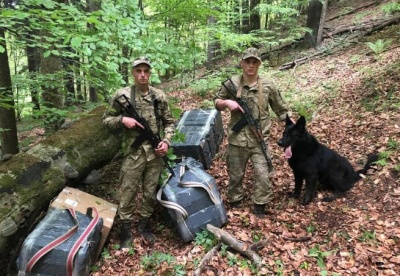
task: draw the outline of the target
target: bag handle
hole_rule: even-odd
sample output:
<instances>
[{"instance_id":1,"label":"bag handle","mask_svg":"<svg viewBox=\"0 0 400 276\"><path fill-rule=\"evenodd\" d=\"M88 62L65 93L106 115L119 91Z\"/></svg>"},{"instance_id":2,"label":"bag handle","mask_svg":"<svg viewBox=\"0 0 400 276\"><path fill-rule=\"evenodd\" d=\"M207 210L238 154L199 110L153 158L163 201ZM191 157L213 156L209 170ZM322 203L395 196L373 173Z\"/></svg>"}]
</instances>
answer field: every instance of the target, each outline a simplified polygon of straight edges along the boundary
<instances>
[{"instance_id":1,"label":"bag handle","mask_svg":"<svg viewBox=\"0 0 400 276\"><path fill-rule=\"evenodd\" d=\"M71 208L67 208L70 214L75 225L67 231L67 232L50 243L38 251L29 261L26 268L26 272L31 272L34 266L42 257L53 249L67 240L76 232L79 226L79 223L77 219L75 210ZM73 266L74 258L76 254L79 250L83 243L99 221L99 214L95 208L88 208L89 213L95 213L91 221L84 231L79 237L72 247L67 257L66 264L66 272L68 276L73 276Z\"/></svg>"},{"instance_id":2,"label":"bag handle","mask_svg":"<svg viewBox=\"0 0 400 276\"><path fill-rule=\"evenodd\" d=\"M91 221L84 231L77 240L74 244L68 255L66 263L67 265L67 275L72 276L73 274L73 266L74 258L76 254L85 240L86 240L88 236L94 228L99 220L99 215L96 209L94 207L92 208L87 208L90 213L94 212L94 216L93 216Z\"/></svg>"},{"instance_id":3,"label":"bag handle","mask_svg":"<svg viewBox=\"0 0 400 276\"><path fill-rule=\"evenodd\" d=\"M26 272L31 272L32 269L37 262L46 254L56 247L61 244L68 239L75 233L78 228L79 224L78 219L77 221L75 210L71 208L66 209L68 210L75 225L71 228L64 234L42 248L37 252L35 254L28 262L26 268Z\"/></svg>"}]
</instances>

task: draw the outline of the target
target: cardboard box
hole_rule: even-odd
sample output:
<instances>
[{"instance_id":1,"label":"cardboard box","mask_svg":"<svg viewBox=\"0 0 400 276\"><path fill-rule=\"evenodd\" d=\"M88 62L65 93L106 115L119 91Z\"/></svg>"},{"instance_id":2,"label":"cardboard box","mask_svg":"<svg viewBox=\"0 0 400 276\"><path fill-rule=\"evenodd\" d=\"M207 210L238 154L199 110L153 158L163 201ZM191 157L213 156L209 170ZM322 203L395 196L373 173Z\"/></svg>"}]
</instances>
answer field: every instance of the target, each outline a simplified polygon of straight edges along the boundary
<instances>
[{"instance_id":1,"label":"cardboard box","mask_svg":"<svg viewBox=\"0 0 400 276\"><path fill-rule=\"evenodd\" d=\"M56 198L52 201L50 205L55 208L71 208L84 214L86 213L87 208L94 207L98 211L99 215L103 220L103 226L101 234L101 240L100 240L96 255L96 259L100 256L105 242L109 234L111 229L117 212L118 206L107 201L82 191L78 189L69 187L65 187Z\"/></svg>"}]
</instances>

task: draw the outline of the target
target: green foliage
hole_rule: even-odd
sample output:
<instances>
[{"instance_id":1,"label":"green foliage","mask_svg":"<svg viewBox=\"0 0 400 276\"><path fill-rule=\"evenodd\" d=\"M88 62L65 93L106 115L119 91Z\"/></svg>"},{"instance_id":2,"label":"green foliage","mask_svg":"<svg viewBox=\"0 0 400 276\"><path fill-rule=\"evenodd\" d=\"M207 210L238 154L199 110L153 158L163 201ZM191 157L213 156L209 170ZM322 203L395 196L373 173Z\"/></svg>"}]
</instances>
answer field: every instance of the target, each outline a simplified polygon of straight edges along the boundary
<instances>
[{"instance_id":1,"label":"green foliage","mask_svg":"<svg viewBox=\"0 0 400 276\"><path fill-rule=\"evenodd\" d=\"M308 262L304 261L300 264L299 268L303 269L308 270L310 266Z\"/></svg>"},{"instance_id":2,"label":"green foliage","mask_svg":"<svg viewBox=\"0 0 400 276\"><path fill-rule=\"evenodd\" d=\"M221 85L221 82L226 79L224 78L220 75L216 76L212 76L207 78L201 79L196 80L191 83L190 82L189 88L193 89L197 95L198 95L204 99L205 97L209 97L210 95L215 93Z\"/></svg>"},{"instance_id":3,"label":"green foliage","mask_svg":"<svg viewBox=\"0 0 400 276\"><path fill-rule=\"evenodd\" d=\"M321 268L321 275L326 275L325 267L325 259L326 257L331 255L333 253L330 251L321 251L321 248L320 250L319 245L315 245L314 247L309 250L308 255L311 257L316 258L318 266Z\"/></svg>"},{"instance_id":4,"label":"green foliage","mask_svg":"<svg viewBox=\"0 0 400 276\"><path fill-rule=\"evenodd\" d=\"M227 256L228 262L228 266L233 266L238 263L238 259L237 256L231 253L230 252Z\"/></svg>"},{"instance_id":5,"label":"green foliage","mask_svg":"<svg viewBox=\"0 0 400 276\"><path fill-rule=\"evenodd\" d=\"M235 33L229 30L229 28L225 26L220 26L218 30L216 31L215 32L215 36L218 41L221 42L221 51L223 52L227 52L231 50L239 52L241 52L252 44L260 41L260 39L256 36L252 34L243 34Z\"/></svg>"},{"instance_id":6,"label":"green foliage","mask_svg":"<svg viewBox=\"0 0 400 276\"><path fill-rule=\"evenodd\" d=\"M378 55L385 51L391 44L392 42L392 40L390 39L385 40L381 39L376 40L378 41L372 42L366 42L366 45L373 51L375 55Z\"/></svg>"},{"instance_id":7,"label":"green foliage","mask_svg":"<svg viewBox=\"0 0 400 276\"><path fill-rule=\"evenodd\" d=\"M142 256L140 263L146 271L147 270L152 270L159 266L160 265L165 262L170 265L175 259L174 257L169 254L166 254L162 252L156 251L150 255L146 254L147 255Z\"/></svg>"},{"instance_id":8,"label":"green foliage","mask_svg":"<svg viewBox=\"0 0 400 276\"><path fill-rule=\"evenodd\" d=\"M375 242L376 240L376 235L375 230L368 230L364 229L361 235L357 239L362 242L366 242L368 243Z\"/></svg>"},{"instance_id":9,"label":"green foliage","mask_svg":"<svg viewBox=\"0 0 400 276\"><path fill-rule=\"evenodd\" d=\"M19 147L21 148L28 147L31 143L35 142L36 138L34 137L29 137L23 140L24 141L19 142ZM1 133L1 129L0 127L0 131Z\"/></svg>"},{"instance_id":10,"label":"green foliage","mask_svg":"<svg viewBox=\"0 0 400 276\"><path fill-rule=\"evenodd\" d=\"M181 109L177 106L173 104L169 103L168 102L170 110L172 114L173 118L178 119L179 119L181 114L182 114L182 109Z\"/></svg>"},{"instance_id":11,"label":"green foliage","mask_svg":"<svg viewBox=\"0 0 400 276\"><path fill-rule=\"evenodd\" d=\"M379 153L379 157L378 161L375 162L375 164L377 164L381 166L386 166L388 164L388 160L389 158L393 153L393 151L392 150L388 150L386 151L382 151Z\"/></svg>"},{"instance_id":12,"label":"green foliage","mask_svg":"<svg viewBox=\"0 0 400 276\"><path fill-rule=\"evenodd\" d=\"M172 142L177 143L181 143L185 142L186 138L185 134L181 132L178 130L176 130L172 139Z\"/></svg>"},{"instance_id":13,"label":"green foliage","mask_svg":"<svg viewBox=\"0 0 400 276\"><path fill-rule=\"evenodd\" d=\"M310 223L306 228L307 233L314 233L317 229L316 225L314 223Z\"/></svg>"},{"instance_id":14,"label":"green foliage","mask_svg":"<svg viewBox=\"0 0 400 276\"><path fill-rule=\"evenodd\" d=\"M283 269L284 271L284 264L282 260L278 259L279 260L275 260L275 270L277 274L275 275L283 276L284 274Z\"/></svg>"},{"instance_id":15,"label":"green foliage","mask_svg":"<svg viewBox=\"0 0 400 276\"><path fill-rule=\"evenodd\" d=\"M64 110L53 107L49 107L44 106L39 110L35 110L33 113L34 116L39 118L43 118L42 122L45 126L51 124L61 124L65 118L70 114L69 110Z\"/></svg>"},{"instance_id":16,"label":"green foliage","mask_svg":"<svg viewBox=\"0 0 400 276\"><path fill-rule=\"evenodd\" d=\"M160 176L158 183L161 187L165 185L169 179L171 174L167 167L165 166ZM175 164L175 159L176 161L177 157L173 152L173 151L172 147L170 147L167 152L166 156L168 161L167 161L170 167L173 168ZM177 138L174 138L171 140L176 141L177 141ZM179 133L175 133L175 137L178 135L179 135ZM180 134L182 135L184 136L184 134Z\"/></svg>"},{"instance_id":17,"label":"green foliage","mask_svg":"<svg viewBox=\"0 0 400 276\"><path fill-rule=\"evenodd\" d=\"M112 247L113 250L119 250L120 249L120 245L118 244L113 244Z\"/></svg>"},{"instance_id":18,"label":"green foliage","mask_svg":"<svg viewBox=\"0 0 400 276\"><path fill-rule=\"evenodd\" d=\"M111 258L111 254L110 253L106 247L104 247L101 253L101 258L107 259Z\"/></svg>"},{"instance_id":19,"label":"green foliage","mask_svg":"<svg viewBox=\"0 0 400 276\"><path fill-rule=\"evenodd\" d=\"M16 8L0 10L0 26L9 29L18 30L18 40L9 38L8 43L14 43L16 47L23 48L27 45L43 52L44 57L55 56L72 60L82 60L75 75L82 77L80 81L88 83L97 90L102 97L107 98L107 94L115 91L115 87L124 85L119 70L120 66L128 64L134 56L146 54L152 61L153 66L152 83L160 83L159 75L164 74L166 70L173 69L175 72L189 68L195 64L201 64L205 59L205 55L200 46L204 40L203 36L198 37L193 28L201 21L203 26L207 23L206 19L210 12L206 2L202 3L203 9L193 1L184 1L178 4L167 0L165 6L156 5L153 9L158 11L161 7L165 7L172 21L179 19L180 25L183 29L172 30L157 27L158 19L162 25L165 18L155 16L149 17L153 22L145 18L136 1L102 1L100 9L92 12L88 12L79 6L70 5L48 0L43 9L42 2L31 0L24 0ZM51 82L41 79L40 73L36 78L35 87L39 87L43 84L48 83L57 84L62 89L62 82ZM165 35L169 30L174 36L166 40ZM123 49L130 49L130 56L125 55ZM178 16L177 7L182 12ZM34 35L24 37L25 33ZM188 24L189 19L194 24ZM77 70L72 66L70 70ZM204 32L204 28L199 29Z\"/></svg>"},{"instance_id":20,"label":"green foliage","mask_svg":"<svg viewBox=\"0 0 400 276\"><path fill-rule=\"evenodd\" d=\"M195 242L197 245L201 245L205 250L205 251L209 251L210 250L217 244L217 240L213 234L207 230L203 230L202 232L196 233Z\"/></svg>"},{"instance_id":21,"label":"green foliage","mask_svg":"<svg viewBox=\"0 0 400 276\"><path fill-rule=\"evenodd\" d=\"M206 99L200 104L200 108L207 109L213 109L214 107L214 102L215 101Z\"/></svg>"},{"instance_id":22,"label":"green foliage","mask_svg":"<svg viewBox=\"0 0 400 276\"><path fill-rule=\"evenodd\" d=\"M170 267L171 267L171 270L167 272L165 270L163 275L180 276L186 275L186 272L183 265L181 264L176 264L175 261L175 257L171 255L156 251L150 255L147 254L141 258L140 263L143 267L144 270L149 271L157 272L161 267L162 264L165 263Z\"/></svg>"},{"instance_id":23,"label":"green foliage","mask_svg":"<svg viewBox=\"0 0 400 276\"><path fill-rule=\"evenodd\" d=\"M85 83L96 89L101 99L107 99L109 94L114 92L116 87L124 85L120 71L121 66L128 65L134 56L146 54L151 59L153 66L152 83L160 83L160 77L170 72L175 75L181 72L191 71L206 60L206 49L211 32L220 45L221 53L231 50L240 51L254 43L260 43L268 46L297 38L304 33L293 20L299 16L299 8L307 1L283 1L272 4L261 4L253 11L269 18L274 27L247 34L237 32L237 18L245 19L249 14L240 12L233 6L225 1L219 0L211 2L204 0L194 0L184 1L174 0L148 1L143 12L138 6L138 1L112 0L101 1L101 7L97 10L88 12L83 6L62 3L51 0L42 1L30 0L22 0L12 9L4 8L0 10L0 27L15 32L8 32L7 41L9 46L21 52L28 45L42 53L44 57L55 56L78 63L68 65L69 73L74 75L78 83ZM26 59L16 69L13 83L18 83L22 93L17 102L20 114L25 115L23 110L32 108L26 100L30 91L42 86L52 84L60 92L64 92L63 72L59 75L28 75L25 70ZM200 89L198 93L204 97L219 85L221 76L209 81L193 85ZM217 19L217 24L209 27L208 20L211 15ZM203 106L212 107L211 101L205 101Z\"/></svg>"},{"instance_id":24,"label":"green foliage","mask_svg":"<svg viewBox=\"0 0 400 276\"><path fill-rule=\"evenodd\" d=\"M289 88L284 91L284 97L287 102L290 106L290 109L296 111L296 113L305 117L308 122L312 117L313 112L319 108L316 104L319 94L315 93L304 93L303 91L293 88Z\"/></svg>"},{"instance_id":25,"label":"green foliage","mask_svg":"<svg viewBox=\"0 0 400 276\"><path fill-rule=\"evenodd\" d=\"M396 150L400 149L400 143L396 140L392 139L394 138L389 138L388 143L387 141L387 146L389 149Z\"/></svg>"},{"instance_id":26,"label":"green foliage","mask_svg":"<svg viewBox=\"0 0 400 276\"><path fill-rule=\"evenodd\" d=\"M90 272L96 272L100 271L100 268L98 267L99 266L94 265L90 266Z\"/></svg>"},{"instance_id":27,"label":"green foliage","mask_svg":"<svg viewBox=\"0 0 400 276\"><path fill-rule=\"evenodd\" d=\"M264 236L262 232L256 231L253 230L252 233L253 238L253 242L257 242L260 241L263 237Z\"/></svg>"},{"instance_id":28,"label":"green foliage","mask_svg":"<svg viewBox=\"0 0 400 276\"><path fill-rule=\"evenodd\" d=\"M384 4L382 7L382 9L385 13L392 14L400 12L400 3L396 2L391 2Z\"/></svg>"},{"instance_id":29,"label":"green foliage","mask_svg":"<svg viewBox=\"0 0 400 276\"><path fill-rule=\"evenodd\" d=\"M360 62L362 60L362 56L360 55L354 55L350 58L349 62L350 64L354 64Z\"/></svg>"},{"instance_id":30,"label":"green foliage","mask_svg":"<svg viewBox=\"0 0 400 276\"><path fill-rule=\"evenodd\" d=\"M228 245L224 244L222 244L221 247L220 253L221 257L223 257L227 256L228 251L227 253L227 251L229 247Z\"/></svg>"}]
</instances>

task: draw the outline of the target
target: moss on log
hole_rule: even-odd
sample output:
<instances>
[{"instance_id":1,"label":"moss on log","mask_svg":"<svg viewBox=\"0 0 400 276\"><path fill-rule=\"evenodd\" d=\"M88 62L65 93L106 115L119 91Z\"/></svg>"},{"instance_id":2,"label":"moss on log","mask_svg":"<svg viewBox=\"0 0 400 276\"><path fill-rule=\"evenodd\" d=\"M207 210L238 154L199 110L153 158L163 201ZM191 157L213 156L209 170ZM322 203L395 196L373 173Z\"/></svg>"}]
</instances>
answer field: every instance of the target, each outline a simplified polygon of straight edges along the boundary
<instances>
[{"instance_id":1,"label":"moss on log","mask_svg":"<svg viewBox=\"0 0 400 276\"><path fill-rule=\"evenodd\" d=\"M10 271L15 265L15 261L23 241L36 223L42 212L46 210L50 203L66 185L76 184L85 177L94 169L99 169L113 158L120 148L121 142L119 133L112 134L101 125L101 117L104 111L104 107L100 107L85 115L68 129L59 131L46 139L26 152L17 154L10 160L0 163L0 267L1 271Z\"/></svg>"}]
</instances>

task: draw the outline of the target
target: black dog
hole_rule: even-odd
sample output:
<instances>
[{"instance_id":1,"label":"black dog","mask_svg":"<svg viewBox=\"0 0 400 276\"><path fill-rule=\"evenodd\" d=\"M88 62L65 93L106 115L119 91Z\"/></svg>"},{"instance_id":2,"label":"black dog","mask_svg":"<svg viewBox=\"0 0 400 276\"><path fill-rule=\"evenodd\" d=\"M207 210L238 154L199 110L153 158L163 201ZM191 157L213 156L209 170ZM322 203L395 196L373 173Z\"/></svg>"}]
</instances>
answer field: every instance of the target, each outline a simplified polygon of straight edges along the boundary
<instances>
[{"instance_id":1,"label":"black dog","mask_svg":"<svg viewBox=\"0 0 400 276\"><path fill-rule=\"evenodd\" d=\"M324 198L323 201L331 201L352 188L355 182L361 179L360 173L366 174L372 163L378 160L378 154L372 154L368 156L368 161L362 170L355 171L347 159L318 142L316 138L307 131L305 127L306 121L302 115L295 124L287 115L286 120L286 126L282 138L278 141L278 145L285 148L285 157L288 158L289 164L293 171L295 180L295 188L292 196L296 198L300 197L303 180L306 182L305 191L305 196L302 202L303 206L309 204L314 196L318 181L323 188L334 190L333 196Z\"/></svg>"}]
</instances>

